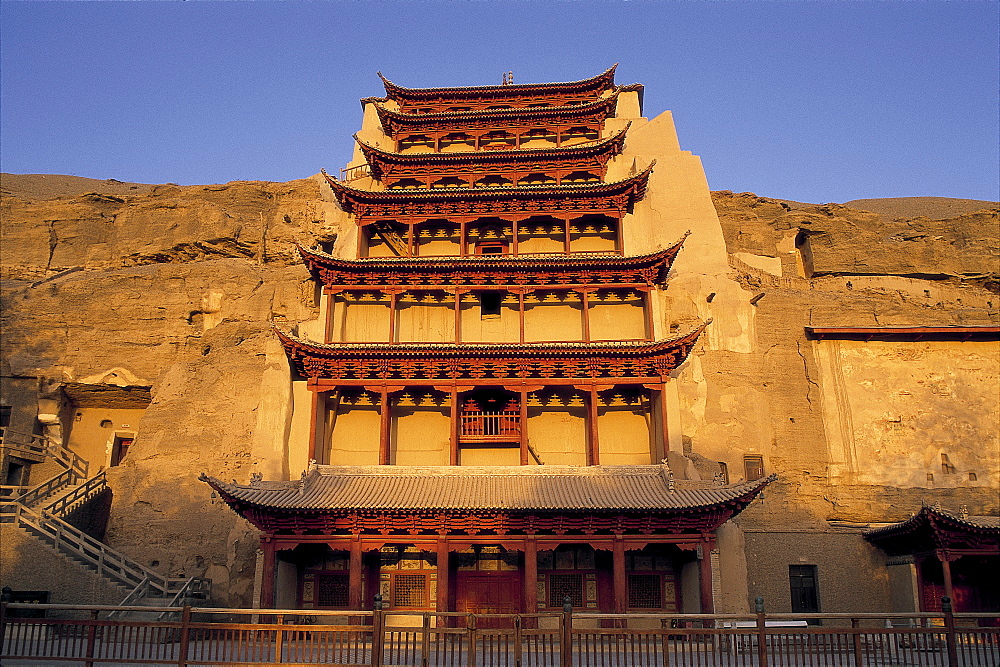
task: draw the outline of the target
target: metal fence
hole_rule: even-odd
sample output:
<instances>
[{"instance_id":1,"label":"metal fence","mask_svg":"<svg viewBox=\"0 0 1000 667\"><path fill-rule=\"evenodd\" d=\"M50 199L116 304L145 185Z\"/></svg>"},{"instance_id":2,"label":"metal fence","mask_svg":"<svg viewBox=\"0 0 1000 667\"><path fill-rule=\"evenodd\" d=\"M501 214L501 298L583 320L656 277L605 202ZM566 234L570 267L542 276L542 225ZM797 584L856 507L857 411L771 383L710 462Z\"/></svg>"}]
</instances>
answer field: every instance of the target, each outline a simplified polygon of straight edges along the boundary
<instances>
[{"instance_id":1,"label":"metal fence","mask_svg":"<svg viewBox=\"0 0 1000 667\"><path fill-rule=\"evenodd\" d=\"M164 608L42 605L8 603L0 606L0 659L5 666L38 665L246 665L261 664L390 667L826 667L1000 667L1000 619L995 615L939 613L891 614L769 614L719 615L599 614L582 613L492 614L374 611L253 610L184 607L178 619L167 622L155 620Z\"/></svg>"}]
</instances>

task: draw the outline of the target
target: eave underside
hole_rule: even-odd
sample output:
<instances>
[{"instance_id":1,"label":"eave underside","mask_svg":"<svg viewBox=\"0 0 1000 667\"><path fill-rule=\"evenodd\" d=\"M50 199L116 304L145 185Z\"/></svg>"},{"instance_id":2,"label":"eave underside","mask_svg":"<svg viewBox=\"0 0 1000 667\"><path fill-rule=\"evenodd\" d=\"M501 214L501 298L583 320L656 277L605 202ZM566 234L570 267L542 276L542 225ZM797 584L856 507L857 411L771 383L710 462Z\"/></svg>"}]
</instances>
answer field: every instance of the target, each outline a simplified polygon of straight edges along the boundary
<instances>
[{"instance_id":1,"label":"eave underside","mask_svg":"<svg viewBox=\"0 0 1000 667\"><path fill-rule=\"evenodd\" d=\"M940 551L962 554L1000 555L1000 525L993 516L963 519L933 508L924 507L921 511L909 519L894 525L866 533L865 538L890 555L915 555L928 554ZM994 525L986 524L987 520Z\"/></svg>"},{"instance_id":2,"label":"eave underside","mask_svg":"<svg viewBox=\"0 0 1000 667\"><path fill-rule=\"evenodd\" d=\"M669 374L684 362L706 325L676 339L649 343L604 344L598 343L508 344L391 344L357 343L321 344L295 338L279 331L278 336L294 369L302 376L316 380L325 379L345 385L391 384L395 385L476 384L568 384L605 385L665 382Z\"/></svg>"},{"instance_id":3,"label":"eave underside","mask_svg":"<svg viewBox=\"0 0 1000 667\"><path fill-rule=\"evenodd\" d=\"M357 286L453 287L462 286L558 286L567 285L628 286L663 284L674 260L683 245L685 237L667 249L638 257L606 256L535 257L529 256L505 257L501 256L457 257L344 260L316 251L298 248L303 261L314 277L330 289Z\"/></svg>"}]
</instances>

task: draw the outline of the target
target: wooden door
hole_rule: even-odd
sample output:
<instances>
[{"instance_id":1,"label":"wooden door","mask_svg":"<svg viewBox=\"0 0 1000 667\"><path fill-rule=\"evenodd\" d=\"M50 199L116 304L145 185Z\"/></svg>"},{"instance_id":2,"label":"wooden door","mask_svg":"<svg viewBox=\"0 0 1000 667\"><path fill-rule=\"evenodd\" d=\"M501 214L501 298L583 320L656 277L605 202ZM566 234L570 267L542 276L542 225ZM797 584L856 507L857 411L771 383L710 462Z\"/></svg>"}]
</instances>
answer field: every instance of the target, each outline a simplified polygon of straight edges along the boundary
<instances>
[{"instance_id":1,"label":"wooden door","mask_svg":"<svg viewBox=\"0 0 1000 667\"><path fill-rule=\"evenodd\" d=\"M520 612L522 582L519 572L460 572L457 577L456 610L461 612L487 614L515 614ZM511 619L479 619L479 627L513 627Z\"/></svg>"}]
</instances>

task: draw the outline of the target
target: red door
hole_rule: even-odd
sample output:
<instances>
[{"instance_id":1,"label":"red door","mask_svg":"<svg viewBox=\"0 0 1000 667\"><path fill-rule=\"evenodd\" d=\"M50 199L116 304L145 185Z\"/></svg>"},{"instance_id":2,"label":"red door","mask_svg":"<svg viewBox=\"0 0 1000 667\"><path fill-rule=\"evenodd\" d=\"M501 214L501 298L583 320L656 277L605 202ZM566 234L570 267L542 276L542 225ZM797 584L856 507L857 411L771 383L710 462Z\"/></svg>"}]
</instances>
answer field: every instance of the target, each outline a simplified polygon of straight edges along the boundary
<instances>
[{"instance_id":1,"label":"red door","mask_svg":"<svg viewBox=\"0 0 1000 667\"><path fill-rule=\"evenodd\" d=\"M457 573L456 610L461 612L487 614L519 614L522 586L519 572L465 572L461 571ZM512 621L508 619L479 619L479 627L513 627Z\"/></svg>"}]
</instances>

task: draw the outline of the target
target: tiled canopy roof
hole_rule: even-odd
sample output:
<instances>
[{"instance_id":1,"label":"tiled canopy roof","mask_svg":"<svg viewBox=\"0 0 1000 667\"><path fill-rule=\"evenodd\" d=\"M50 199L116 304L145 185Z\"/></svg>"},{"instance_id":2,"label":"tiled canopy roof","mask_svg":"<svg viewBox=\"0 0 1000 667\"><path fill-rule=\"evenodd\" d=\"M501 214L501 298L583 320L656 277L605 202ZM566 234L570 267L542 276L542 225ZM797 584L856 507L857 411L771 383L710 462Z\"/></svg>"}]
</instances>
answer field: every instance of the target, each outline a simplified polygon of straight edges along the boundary
<instances>
[{"instance_id":1,"label":"tiled canopy roof","mask_svg":"<svg viewBox=\"0 0 1000 667\"><path fill-rule=\"evenodd\" d=\"M517 97L556 92L575 92L598 91L613 85L617 63L601 73L586 79L570 82L560 82L458 87L414 88L407 88L394 83L378 72L378 75L383 82L388 97L395 99L435 99L449 97L461 98L484 97Z\"/></svg>"},{"instance_id":2,"label":"tiled canopy roof","mask_svg":"<svg viewBox=\"0 0 1000 667\"><path fill-rule=\"evenodd\" d=\"M993 516L972 516L965 514L956 514L939 508L925 505L911 517L901 522L865 532L864 537L890 555L920 554L942 549L960 554L1000 555L1000 518Z\"/></svg>"},{"instance_id":3,"label":"tiled canopy roof","mask_svg":"<svg viewBox=\"0 0 1000 667\"><path fill-rule=\"evenodd\" d=\"M360 204L404 205L419 202L433 203L460 202L470 203L481 202L523 201L540 198L555 197L568 200L576 198L604 198L621 197L633 201L641 200L645 195L648 179L655 165L655 159L641 172L623 180L609 183L476 188L446 188L431 190L388 190L376 191L353 188L331 177L323 170L323 175L333 190L338 202L349 214Z\"/></svg>"},{"instance_id":4,"label":"tiled canopy roof","mask_svg":"<svg viewBox=\"0 0 1000 667\"><path fill-rule=\"evenodd\" d=\"M514 356L528 358L588 357L592 355L619 356L626 358L651 356L672 351L683 350L684 357L707 326L713 320L709 320L689 332L676 338L646 342L625 341L492 343L416 342L409 343L353 342L322 343L296 337L276 329L276 333L288 352L293 350L348 356L369 357L378 354L388 357L398 356L462 358L467 357L505 357Z\"/></svg>"},{"instance_id":5,"label":"tiled canopy roof","mask_svg":"<svg viewBox=\"0 0 1000 667\"><path fill-rule=\"evenodd\" d=\"M603 510L657 511L708 509L738 501L749 502L775 477L771 477L733 485L704 488L675 488L665 465L636 465L632 466L523 466L501 467L435 466L315 466L299 480L286 482L258 482L245 485L224 482L212 477L200 477L228 499L269 509L291 511L358 510L428 510L586 511Z\"/></svg>"},{"instance_id":6,"label":"tiled canopy roof","mask_svg":"<svg viewBox=\"0 0 1000 667\"><path fill-rule=\"evenodd\" d=\"M980 516L968 515L964 516L950 512L940 508L924 505L920 511L903 521L879 528L867 531L863 534L869 539L875 541L890 536L911 532L930 525L934 520L943 521L949 526L975 532L993 533L1000 537L1000 516Z\"/></svg>"},{"instance_id":7,"label":"tiled canopy roof","mask_svg":"<svg viewBox=\"0 0 1000 667\"><path fill-rule=\"evenodd\" d=\"M592 272L601 274L602 278L599 282L612 286L617 281L605 279L610 275L621 274L627 278L639 273L649 283L663 283L671 264L681 248L688 234L667 248L641 256L630 256L595 254L569 255L476 255L468 256L386 257L351 259L342 259L314 249L298 248L301 257L314 276L326 282L335 280L339 284L353 283L350 278L384 276L388 284L418 284L420 275L425 278L442 277L441 283L449 282L475 284L486 283L485 278L496 276L509 281L514 278L537 285L543 284L542 275L554 274L561 276L571 274L583 278ZM443 279L454 277L456 270L461 277L451 282Z\"/></svg>"},{"instance_id":8,"label":"tiled canopy roof","mask_svg":"<svg viewBox=\"0 0 1000 667\"><path fill-rule=\"evenodd\" d=\"M506 150L493 152L485 151L461 151L442 153L401 153L383 150L363 141L355 134L355 140L371 165L379 168L383 163L404 166L418 164L422 165L430 163L446 166L470 164L480 166L485 165L529 162L530 163L548 160L566 160L574 158L585 158L597 155L614 154L621 150L627 132L631 125L630 121L625 127L615 134L605 139L563 147Z\"/></svg>"},{"instance_id":9,"label":"tiled canopy roof","mask_svg":"<svg viewBox=\"0 0 1000 667\"><path fill-rule=\"evenodd\" d=\"M573 118L593 112L599 112L613 115L620 90L615 90L611 95L584 104L540 107L526 107L414 114L392 110L377 101L375 105L384 130L391 134L392 124L425 126L431 123L454 123L460 125L465 121L475 121L487 118L506 120L530 120L535 121L564 117Z\"/></svg>"}]
</instances>

